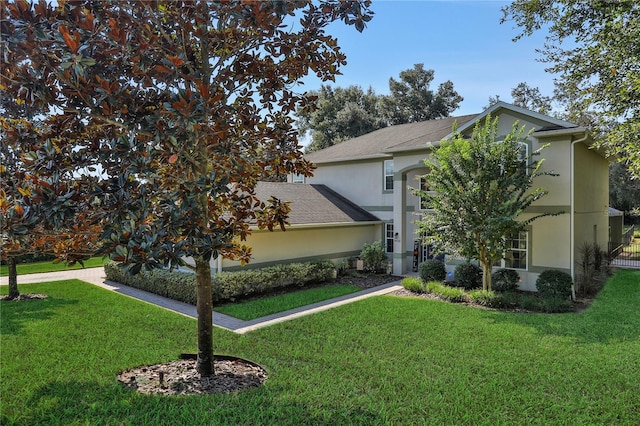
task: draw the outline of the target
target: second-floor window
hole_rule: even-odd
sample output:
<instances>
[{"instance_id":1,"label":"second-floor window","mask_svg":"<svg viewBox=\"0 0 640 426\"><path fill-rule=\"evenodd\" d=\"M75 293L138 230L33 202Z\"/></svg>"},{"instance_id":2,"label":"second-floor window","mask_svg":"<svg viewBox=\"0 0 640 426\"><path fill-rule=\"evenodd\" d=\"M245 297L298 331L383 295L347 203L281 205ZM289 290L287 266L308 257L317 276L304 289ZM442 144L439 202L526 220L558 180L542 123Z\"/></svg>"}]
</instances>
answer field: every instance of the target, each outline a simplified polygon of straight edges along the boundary
<instances>
[{"instance_id":1,"label":"second-floor window","mask_svg":"<svg viewBox=\"0 0 640 426\"><path fill-rule=\"evenodd\" d=\"M393 189L394 168L393 164L393 160L385 160L384 163L384 190L387 191L392 191Z\"/></svg>"},{"instance_id":2,"label":"second-floor window","mask_svg":"<svg viewBox=\"0 0 640 426\"><path fill-rule=\"evenodd\" d=\"M424 195L420 194L420 210L429 210L434 209L428 196L436 193L430 189L427 182L426 178L420 177L420 188L422 192L423 190Z\"/></svg>"}]
</instances>

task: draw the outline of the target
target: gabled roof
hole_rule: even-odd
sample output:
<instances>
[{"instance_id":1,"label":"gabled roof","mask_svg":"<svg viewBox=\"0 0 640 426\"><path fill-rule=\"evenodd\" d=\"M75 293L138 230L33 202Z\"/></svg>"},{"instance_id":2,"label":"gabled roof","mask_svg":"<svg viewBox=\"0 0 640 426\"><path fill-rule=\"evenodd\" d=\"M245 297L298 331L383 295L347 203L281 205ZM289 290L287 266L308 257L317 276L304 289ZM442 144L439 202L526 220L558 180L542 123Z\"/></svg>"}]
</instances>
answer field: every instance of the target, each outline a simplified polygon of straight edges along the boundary
<instances>
[{"instance_id":1,"label":"gabled roof","mask_svg":"<svg viewBox=\"0 0 640 426\"><path fill-rule=\"evenodd\" d=\"M486 109L481 113L475 116L474 120L471 120L463 125L460 125L457 130L461 133L474 126L476 122L484 118L490 114L494 117L498 115L502 111L508 111L517 115L526 116L528 119L544 123L543 127L550 127L556 129L577 127L577 125L572 123L549 116L510 104L502 101L498 101ZM453 136L450 133L447 137Z\"/></svg>"},{"instance_id":2,"label":"gabled roof","mask_svg":"<svg viewBox=\"0 0 640 426\"><path fill-rule=\"evenodd\" d=\"M316 164L379 158L392 158L394 153L426 149L430 143L436 144L442 140L452 138L453 123L457 123L457 131L461 133L472 128L480 120L490 114L496 116L503 112L509 112L516 116L520 116L540 125L541 129L553 129L558 130L575 129L579 127L572 123L532 111L505 102L499 101L488 108L481 113L454 117L450 117L387 127L337 144L322 150L306 154L304 158Z\"/></svg>"},{"instance_id":3,"label":"gabled roof","mask_svg":"<svg viewBox=\"0 0 640 426\"><path fill-rule=\"evenodd\" d=\"M476 114L452 117L398 125L383 128L361 136L339 143L328 148L305 155L306 160L316 163L347 161L361 159L393 157L391 152L427 148L427 143L438 141L450 133L454 122L459 126L473 120Z\"/></svg>"},{"instance_id":4,"label":"gabled roof","mask_svg":"<svg viewBox=\"0 0 640 426\"><path fill-rule=\"evenodd\" d=\"M318 184L285 183L277 182L258 182L256 189L256 194L259 199L266 201L272 196L284 201L289 201L291 210L287 221L292 225L327 224L365 222L377 222L381 220L324 185Z\"/></svg>"}]
</instances>

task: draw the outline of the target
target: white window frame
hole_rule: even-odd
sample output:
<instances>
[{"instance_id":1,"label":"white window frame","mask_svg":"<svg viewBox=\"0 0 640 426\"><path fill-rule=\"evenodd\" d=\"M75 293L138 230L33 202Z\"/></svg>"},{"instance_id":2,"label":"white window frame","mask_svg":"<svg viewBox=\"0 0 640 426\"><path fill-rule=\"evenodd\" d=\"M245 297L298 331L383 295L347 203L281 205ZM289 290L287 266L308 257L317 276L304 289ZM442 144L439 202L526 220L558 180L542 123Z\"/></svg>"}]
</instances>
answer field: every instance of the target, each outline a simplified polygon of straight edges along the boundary
<instances>
[{"instance_id":1,"label":"white window frame","mask_svg":"<svg viewBox=\"0 0 640 426\"><path fill-rule=\"evenodd\" d=\"M393 160L385 160L383 164L383 185L384 191L393 191L394 187L393 181L394 177L394 167ZM388 181L388 177L392 178Z\"/></svg>"},{"instance_id":2,"label":"white window frame","mask_svg":"<svg viewBox=\"0 0 640 426\"><path fill-rule=\"evenodd\" d=\"M420 177L419 180L420 190L430 195L434 195L436 191L432 191L428 190L427 183L426 179L424 177ZM420 194L419 199L419 210L422 211L433 211L433 208L429 207L424 208L428 201L427 199L423 198L422 194Z\"/></svg>"},{"instance_id":3,"label":"white window frame","mask_svg":"<svg viewBox=\"0 0 640 426\"><path fill-rule=\"evenodd\" d=\"M393 253L394 250L393 250L395 238L393 222L387 222L389 223L385 223L385 252L388 253ZM389 248L391 248L391 251L389 251Z\"/></svg>"},{"instance_id":4,"label":"white window frame","mask_svg":"<svg viewBox=\"0 0 640 426\"><path fill-rule=\"evenodd\" d=\"M510 244L511 248L506 251L502 259L497 266L508 269L512 269L520 271L528 271L529 261L528 257L529 253L529 231L523 231L518 234L518 239L510 238ZM518 260L524 260L524 268L520 267L514 267L513 263L509 264L509 259L507 259L509 253L515 253L513 252L522 253L525 257L519 257ZM517 247L514 247L514 241L517 241ZM524 248L520 246L524 243ZM510 259L514 259L511 256Z\"/></svg>"},{"instance_id":5,"label":"white window frame","mask_svg":"<svg viewBox=\"0 0 640 426\"><path fill-rule=\"evenodd\" d=\"M305 176L301 174L293 174L292 177L292 183L305 183Z\"/></svg>"}]
</instances>

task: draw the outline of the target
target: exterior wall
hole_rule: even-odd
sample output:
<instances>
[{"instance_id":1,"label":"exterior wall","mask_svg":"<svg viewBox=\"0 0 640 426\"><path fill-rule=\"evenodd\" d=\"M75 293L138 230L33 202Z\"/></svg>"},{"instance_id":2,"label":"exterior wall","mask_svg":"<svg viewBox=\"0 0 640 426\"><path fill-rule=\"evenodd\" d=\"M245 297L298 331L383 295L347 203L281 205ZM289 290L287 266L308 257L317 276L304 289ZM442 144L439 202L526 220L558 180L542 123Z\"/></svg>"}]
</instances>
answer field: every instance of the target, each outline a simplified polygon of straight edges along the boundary
<instances>
[{"instance_id":1,"label":"exterior wall","mask_svg":"<svg viewBox=\"0 0 640 426\"><path fill-rule=\"evenodd\" d=\"M540 272L552 268L571 273L577 261L580 245L585 241L596 241L603 246L608 240L608 161L581 143L572 145L572 135L560 133L540 139L532 136L528 138L529 152L534 152L545 144L549 144L541 153L544 170L556 172L559 176L543 176L537 179L533 187L543 187L549 193L529 207L520 219L524 220L538 214L566 212L562 215L541 218L531 223L529 231L527 271L520 271L521 278L520 289L535 290L535 282ZM418 177L429 172L422 161L430 154L426 146L424 150L416 151L394 152L392 157L318 165L314 177L307 179L307 183L323 183L386 222L393 222L395 234L393 260L395 274L402 274L411 272L414 241L417 237L415 222L421 213L419 199L410 189L419 187ZM550 124L539 116L531 117L515 111L500 110L498 137L502 137L510 132L515 121L525 126L526 131L539 129ZM394 159L394 192L384 191L384 159ZM381 226L372 240L382 239L385 227ZM453 271L457 261L450 258L447 265L447 271ZM575 148L574 175L571 175L572 149ZM471 134L472 126L465 129L464 133ZM572 184L575 188L572 200Z\"/></svg>"},{"instance_id":2,"label":"exterior wall","mask_svg":"<svg viewBox=\"0 0 640 426\"><path fill-rule=\"evenodd\" d=\"M387 211L386 215L391 218L390 208L392 204L393 191L384 191L384 161L389 157L363 161L355 161L343 163L320 164L314 172L314 176L307 178L306 182L312 184L316 183L325 185L366 210L382 218L378 213Z\"/></svg>"},{"instance_id":3,"label":"exterior wall","mask_svg":"<svg viewBox=\"0 0 640 426\"><path fill-rule=\"evenodd\" d=\"M272 232L265 230L255 230L247 239L246 244L252 248L253 258L245 267L250 268L262 267L280 263L302 262L322 259L337 260L359 255L364 244L379 240L382 232L382 225L378 222L361 224L340 224L298 227L294 226L290 227L284 232L278 229ZM235 270L241 268L240 263L224 259L222 263L222 270ZM212 261L212 269L217 270L216 261Z\"/></svg>"},{"instance_id":4,"label":"exterior wall","mask_svg":"<svg viewBox=\"0 0 640 426\"><path fill-rule=\"evenodd\" d=\"M574 223L574 263L580 260L579 255L581 246L586 242L594 242L605 249L609 239L608 192L608 161L597 153L579 142L575 147L575 196L574 212L575 216Z\"/></svg>"}]
</instances>

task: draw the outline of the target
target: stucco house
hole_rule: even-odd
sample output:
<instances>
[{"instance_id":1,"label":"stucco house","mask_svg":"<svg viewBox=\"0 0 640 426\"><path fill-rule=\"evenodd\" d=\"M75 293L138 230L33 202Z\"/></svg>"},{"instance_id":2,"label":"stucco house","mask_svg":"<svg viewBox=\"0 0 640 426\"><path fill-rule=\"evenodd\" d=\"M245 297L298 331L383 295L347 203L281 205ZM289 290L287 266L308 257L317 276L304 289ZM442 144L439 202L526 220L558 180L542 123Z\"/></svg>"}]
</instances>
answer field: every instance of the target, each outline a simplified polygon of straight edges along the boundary
<instances>
[{"instance_id":1,"label":"stucco house","mask_svg":"<svg viewBox=\"0 0 640 426\"><path fill-rule=\"evenodd\" d=\"M393 262L393 274L404 274L414 270L418 263L430 257L432 253L417 240L415 222L417 214L429 214L429 210L422 210L419 198L410 189L421 185L420 177L428 172L423 160L430 155L433 144L450 137L454 123L463 135L471 133L475 124L489 114L499 119L499 135L507 135L515 121L533 131L525 144L530 153L544 144L550 144L543 152L544 168L560 173L557 177L540 177L536 183L550 192L524 212L523 219L542 212L566 212L562 215L541 218L533 222L524 233L513 237L511 252L506 253L501 265L517 270L521 277L520 289L535 290L535 281L539 273L547 269L558 269L574 275L581 245L585 242L595 242L603 246L607 245L609 232L608 187L608 161L602 153L592 148L593 140L588 129L500 101L481 113L387 127L310 154L305 157L317 165L314 176L305 180L291 175L289 185L299 185L300 192L306 192L302 188L320 188L333 194L326 199L330 202L338 197L343 202L359 208L359 219L343 222L328 218L317 223L307 222L308 218L292 219L292 228L282 235L269 236L268 241L257 243L261 236L258 232L250 240L259 264L261 256L258 249L262 245L281 248L301 244L295 230L315 230L305 235L297 258L312 257L324 254L356 254L365 242L381 240ZM293 210L300 202L300 195L293 188L289 194ZM447 269L453 271L458 260L447 258ZM346 230L359 234L353 237ZM281 240L285 233L291 238Z\"/></svg>"},{"instance_id":2,"label":"stucco house","mask_svg":"<svg viewBox=\"0 0 640 426\"><path fill-rule=\"evenodd\" d=\"M301 262L323 259L336 260L357 256L365 243L379 240L382 232L382 221L371 213L322 184L277 183L271 182L259 182L255 192L259 199L266 200L273 196L281 200L290 202L289 224L284 232L276 227L273 232L252 227L252 233L247 240L247 245L252 248L252 260L247 266L251 268L269 266L280 263ZM241 268L239 262L218 258L212 262L214 270L236 270Z\"/></svg>"}]
</instances>

